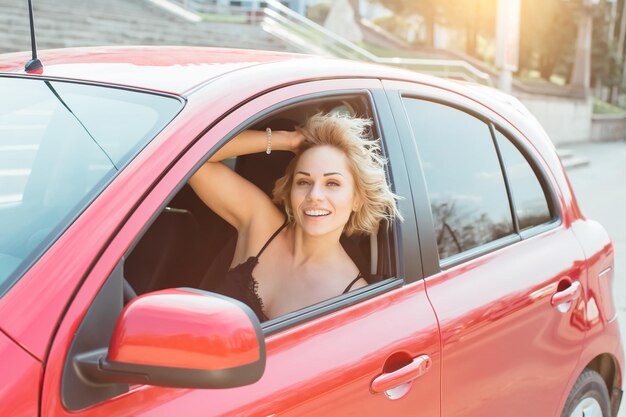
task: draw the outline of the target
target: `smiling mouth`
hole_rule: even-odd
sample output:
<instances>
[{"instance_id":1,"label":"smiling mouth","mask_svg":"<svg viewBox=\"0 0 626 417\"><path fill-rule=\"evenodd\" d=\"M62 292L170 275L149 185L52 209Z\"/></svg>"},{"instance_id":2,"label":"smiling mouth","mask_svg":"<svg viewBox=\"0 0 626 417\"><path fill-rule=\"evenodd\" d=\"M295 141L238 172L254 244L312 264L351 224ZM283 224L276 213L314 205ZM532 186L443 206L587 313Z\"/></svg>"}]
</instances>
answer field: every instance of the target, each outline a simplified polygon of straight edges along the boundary
<instances>
[{"instance_id":1,"label":"smiling mouth","mask_svg":"<svg viewBox=\"0 0 626 417\"><path fill-rule=\"evenodd\" d=\"M304 211L305 215L309 216L310 217L322 217L326 216L330 214L330 211L326 210L318 209L314 209L316 210L306 210Z\"/></svg>"}]
</instances>

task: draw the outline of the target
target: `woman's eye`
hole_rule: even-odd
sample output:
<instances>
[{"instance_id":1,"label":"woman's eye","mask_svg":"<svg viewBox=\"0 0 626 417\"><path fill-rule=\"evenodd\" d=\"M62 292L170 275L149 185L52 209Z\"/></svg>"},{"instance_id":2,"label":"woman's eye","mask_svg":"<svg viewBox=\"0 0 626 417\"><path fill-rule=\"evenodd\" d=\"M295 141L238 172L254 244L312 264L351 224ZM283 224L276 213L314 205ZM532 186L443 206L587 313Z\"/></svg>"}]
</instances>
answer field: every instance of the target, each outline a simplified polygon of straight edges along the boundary
<instances>
[{"instance_id":1,"label":"woman's eye","mask_svg":"<svg viewBox=\"0 0 626 417\"><path fill-rule=\"evenodd\" d=\"M305 180L299 180L295 183L299 186L305 186L309 184L309 182Z\"/></svg>"},{"instance_id":2,"label":"woman's eye","mask_svg":"<svg viewBox=\"0 0 626 417\"><path fill-rule=\"evenodd\" d=\"M334 187L341 185L338 182L334 181L330 181L326 184L329 186Z\"/></svg>"}]
</instances>

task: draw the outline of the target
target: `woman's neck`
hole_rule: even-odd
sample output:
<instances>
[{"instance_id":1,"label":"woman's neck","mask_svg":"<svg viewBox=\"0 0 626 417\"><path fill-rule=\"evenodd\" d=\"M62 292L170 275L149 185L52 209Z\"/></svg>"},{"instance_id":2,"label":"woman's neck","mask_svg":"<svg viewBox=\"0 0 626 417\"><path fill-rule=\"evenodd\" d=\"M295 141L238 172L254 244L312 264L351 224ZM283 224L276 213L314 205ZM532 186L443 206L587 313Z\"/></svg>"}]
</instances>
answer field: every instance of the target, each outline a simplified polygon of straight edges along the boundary
<instances>
[{"instance_id":1,"label":"woman's neck","mask_svg":"<svg viewBox=\"0 0 626 417\"><path fill-rule=\"evenodd\" d=\"M342 230L333 231L324 235L316 236L307 235L301 228L296 225L292 231L292 251L295 266L300 266L309 263L324 263L333 259L342 252L339 249L343 250L340 241Z\"/></svg>"}]
</instances>

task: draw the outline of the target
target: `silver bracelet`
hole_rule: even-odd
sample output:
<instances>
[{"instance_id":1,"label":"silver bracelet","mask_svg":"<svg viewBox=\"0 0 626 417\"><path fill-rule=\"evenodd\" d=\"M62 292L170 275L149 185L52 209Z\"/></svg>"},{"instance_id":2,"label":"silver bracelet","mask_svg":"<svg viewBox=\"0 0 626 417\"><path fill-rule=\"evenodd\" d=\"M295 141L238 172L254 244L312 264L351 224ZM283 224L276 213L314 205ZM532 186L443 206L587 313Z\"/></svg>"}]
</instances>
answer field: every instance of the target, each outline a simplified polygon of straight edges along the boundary
<instances>
[{"instance_id":1,"label":"silver bracelet","mask_svg":"<svg viewBox=\"0 0 626 417\"><path fill-rule=\"evenodd\" d=\"M266 128L266 136L267 138L266 151L265 151L267 155L271 154L272 149L272 145L271 141L272 137L272 131L270 127Z\"/></svg>"}]
</instances>

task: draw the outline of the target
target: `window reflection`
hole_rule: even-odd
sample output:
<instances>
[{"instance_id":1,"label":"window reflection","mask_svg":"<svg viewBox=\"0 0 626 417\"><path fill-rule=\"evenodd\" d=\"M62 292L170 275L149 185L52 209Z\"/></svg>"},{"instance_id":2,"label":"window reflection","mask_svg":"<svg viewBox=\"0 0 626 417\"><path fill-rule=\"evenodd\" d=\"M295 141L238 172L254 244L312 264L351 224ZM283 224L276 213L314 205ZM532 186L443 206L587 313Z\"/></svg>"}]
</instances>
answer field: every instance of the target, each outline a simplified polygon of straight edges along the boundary
<instances>
[{"instance_id":1,"label":"window reflection","mask_svg":"<svg viewBox=\"0 0 626 417\"><path fill-rule=\"evenodd\" d=\"M445 105L416 99L404 98L405 105L417 145L425 176L437 238L440 260L514 233L509 202L500 165L488 125L473 116Z\"/></svg>"},{"instance_id":2,"label":"window reflection","mask_svg":"<svg viewBox=\"0 0 626 417\"><path fill-rule=\"evenodd\" d=\"M62 82L0 77L0 91L11 100L0 100L0 231L0 296L9 288L94 199L106 185L165 125L181 109L181 102L173 98L119 89Z\"/></svg>"},{"instance_id":3,"label":"window reflection","mask_svg":"<svg viewBox=\"0 0 626 417\"><path fill-rule=\"evenodd\" d=\"M551 220L551 215L544 191L541 184L527 160L519 150L501 132L496 132L496 138L502 157L505 166L519 224L520 230L524 230L537 225L545 223Z\"/></svg>"},{"instance_id":4,"label":"window reflection","mask_svg":"<svg viewBox=\"0 0 626 417\"><path fill-rule=\"evenodd\" d=\"M455 204L447 202L431 201L431 207L434 220L440 259L443 259L501 238L513 233L513 228L509 218L495 222L487 213L474 210L474 214L469 212L462 214L457 210Z\"/></svg>"}]
</instances>

